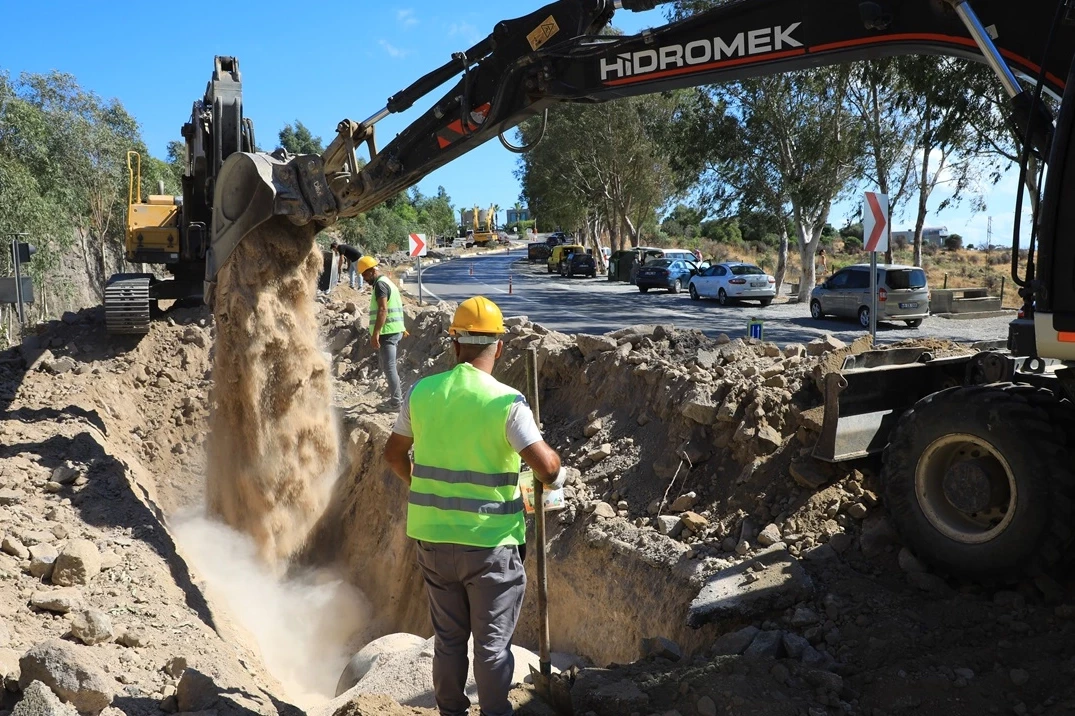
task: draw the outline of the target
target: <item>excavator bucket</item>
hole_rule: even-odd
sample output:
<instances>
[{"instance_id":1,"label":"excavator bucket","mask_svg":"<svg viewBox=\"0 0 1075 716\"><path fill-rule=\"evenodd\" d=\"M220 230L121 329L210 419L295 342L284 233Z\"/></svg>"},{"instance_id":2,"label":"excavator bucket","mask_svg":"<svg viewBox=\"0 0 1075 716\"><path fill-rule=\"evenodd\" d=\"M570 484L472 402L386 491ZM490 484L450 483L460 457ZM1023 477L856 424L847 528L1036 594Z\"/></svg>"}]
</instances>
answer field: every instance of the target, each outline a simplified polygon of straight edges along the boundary
<instances>
[{"instance_id":1,"label":"excavator bucket","mask_svg":"<svg viewBox=\"0 0 1075 716\"><path fill-rule=\"evenodd\" d=\"M215 184L211 243L206 255L204 301L211 306L217 275L242 240L274 216L286 216L297 229L314 221L324 226L330 224L336 219L336 203L325 176L322 158L317 155L286 156L274 154L235 152L223 163Z\"/></svg>"},{"instance_id":2,"label":"excavator bucket","mask_svg":"<svg viewBox=\"0 0 1075 716\"><path fill-rule=\"evenodd\" d=\"M824 377L824 413L821 434L813 450L813 457L826 462L839 462L861 458L883 451L899 418L921 398L944 388L963 385L972 366L973 355L937 358L925 348L901 348L888 350L869 351L856 355L847 356L840 371L830 373Z\"/></svg>"}]
</instances>

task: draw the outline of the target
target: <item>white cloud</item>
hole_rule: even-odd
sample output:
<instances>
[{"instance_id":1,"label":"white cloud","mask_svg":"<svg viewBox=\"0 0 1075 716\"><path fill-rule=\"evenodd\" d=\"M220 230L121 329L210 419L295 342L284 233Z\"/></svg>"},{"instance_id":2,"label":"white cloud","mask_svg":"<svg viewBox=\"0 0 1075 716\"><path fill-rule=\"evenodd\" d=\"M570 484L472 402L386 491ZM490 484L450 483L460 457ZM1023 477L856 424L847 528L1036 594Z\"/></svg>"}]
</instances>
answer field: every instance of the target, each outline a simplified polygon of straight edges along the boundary
<instances>
[{"instance_id":1,"label":"white cloud","mask_svg":"<svg viewBox=\"0 0 1075 716\"><path fill-rule=\"evenodd\" d=\"M378 42L384 50L391 58L398 59L408 56L411 52L408 50L404 50L396 47L383 39Z\"/></svg>"},{"instance_id":2,"label":"white cloud","mask_svg":"<svg viewBox=\"0 0 1075 716\"><path fill-rule=\"evenodd\" d=\"M482 38L477 28L473 25L464 21L465 22L454 23L450 25L448 32L449 36L458 37L463 38L466 42L475 43Z\"/></svg>"},{"instance_id":3,"label":"white cloud","mask_svg":"<svg viewBox=\"0 0 1075 716\"><path fill-rule=\"evenodd\" d=\"M418 24L419 20L414 15L414 9L401 9L397 11L397 20L403 27L408 28Z\"/></svg>"}]
</instances>

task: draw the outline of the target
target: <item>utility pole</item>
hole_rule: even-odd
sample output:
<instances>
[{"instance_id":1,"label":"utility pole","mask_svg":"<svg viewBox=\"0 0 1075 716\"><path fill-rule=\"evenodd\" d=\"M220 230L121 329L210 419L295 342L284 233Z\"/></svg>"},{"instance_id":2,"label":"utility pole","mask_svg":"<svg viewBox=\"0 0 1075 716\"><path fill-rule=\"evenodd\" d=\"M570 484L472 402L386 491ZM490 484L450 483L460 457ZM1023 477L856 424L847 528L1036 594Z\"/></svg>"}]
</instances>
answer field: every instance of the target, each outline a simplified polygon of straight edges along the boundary
<instances>
[{"instance_id":1,"label":"utility pole","mask_svg":"<svg viewBox=\"0 0 1075 716\"><path fill-rule=\"evenodd\" d=\"M986 242L987 254L988 256L992 249L992 217L990 216L987 221L987 240Z\"/></svg>"}]
</instances>

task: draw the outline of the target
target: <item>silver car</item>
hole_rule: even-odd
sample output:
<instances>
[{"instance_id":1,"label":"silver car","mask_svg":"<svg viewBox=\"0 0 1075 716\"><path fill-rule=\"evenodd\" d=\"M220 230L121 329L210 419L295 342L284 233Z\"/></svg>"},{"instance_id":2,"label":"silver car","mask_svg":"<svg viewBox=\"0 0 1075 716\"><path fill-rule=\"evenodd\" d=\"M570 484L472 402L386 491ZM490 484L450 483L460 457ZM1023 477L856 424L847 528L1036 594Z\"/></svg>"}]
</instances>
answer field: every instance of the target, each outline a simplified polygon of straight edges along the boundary
<instances>
[{"instance_id":1,"label":"silver car","mask_svg":"<svg viewBox=\"0 0 1075 716\"><path fill-rule=\"evenodd\" d=\"M877 321L903 320L910 328L918 327L929 314L929 291L925 270L913 266L885 264L877 266L878 312ZM870 273L868 264L860 264L847 267L837 272L811 291L810 314L815 319L821 319L826 316L855 317L865 329L870 326Z\"/></svg>"},{"instance_id":2,"label":"silver car","mask_svg":"<svg viewBox=\"0 0 1075 716\"><path fill-rule=\"evenodd\" d=\"M770 305L776 296L775 279L756 265L739 262L726 262L709 266L691 278L688 286L691 298L695 300L702 298L716 298L721 305L726 305L739 300L758 300L763 307Z\"/></svg>"}]
</instances>

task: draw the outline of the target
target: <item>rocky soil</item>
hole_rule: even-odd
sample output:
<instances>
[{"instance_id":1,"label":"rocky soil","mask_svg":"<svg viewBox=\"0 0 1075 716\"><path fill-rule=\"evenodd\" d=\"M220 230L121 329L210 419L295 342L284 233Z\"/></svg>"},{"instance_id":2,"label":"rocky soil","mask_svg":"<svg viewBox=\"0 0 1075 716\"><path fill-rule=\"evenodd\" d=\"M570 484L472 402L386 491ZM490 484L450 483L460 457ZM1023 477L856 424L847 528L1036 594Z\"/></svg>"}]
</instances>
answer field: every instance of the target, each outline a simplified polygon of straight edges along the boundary
<instances>
[{"instance_id":1,"label":"rocky soil","mask_svg":"<svg viewBox=\"0 0 1075 716\"><path fill-rule=\"evenodd\" d=\"M550 573L553 649L580 655L589 666L566 671L560 689L576 715L846 714L951 713L1066 713L1075 708L1075 593L1066 574L1001 585L962 584L934 573L901 544L884 513L872 461L826 469L805 457L820 427L820 380L845 354L870 347L831 340L787 346L682 331L670 326L634 326L606 336L564 336L515 316L498 378L522 388L524 350L539 350L543 429L571 470L567 508L551 520ZM141 340L107 338L98 311L86 311L40 327L21 347L0 355L0 680L5 685L0 713L299 713L298 698L262 663L256 641L210 591L167 527L178 515L201 505L213 328L207 311L174 311ZM421 589L399 518L406 497L378 457L392 419L373 411L384 389L365 328L367 295L340 288L319 307L347 460L328 511L310 536L303 560L309 566L339 566L370 602L373 619L361 642L394 631L430 634ZM406 385L452 364L445 336L451 307L410 307L400 369ZM379 695L349 696L331 707L337 714L431 714ZM535 647L536 621L531 588L516 642ZM514 694L521 713L548 713L524 686Z\"/></svg>"}]
</instances>

